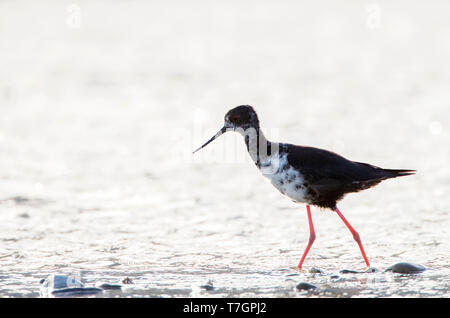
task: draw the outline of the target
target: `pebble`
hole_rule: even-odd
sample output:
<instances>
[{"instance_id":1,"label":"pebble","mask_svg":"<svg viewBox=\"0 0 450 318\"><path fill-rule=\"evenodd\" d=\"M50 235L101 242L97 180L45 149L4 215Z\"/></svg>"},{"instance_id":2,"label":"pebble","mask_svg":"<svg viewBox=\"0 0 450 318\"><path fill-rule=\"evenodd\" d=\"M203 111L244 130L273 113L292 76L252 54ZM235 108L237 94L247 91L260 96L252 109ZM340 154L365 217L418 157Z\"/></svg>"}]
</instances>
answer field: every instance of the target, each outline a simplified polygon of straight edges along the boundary
<instances>
[{"instance_id":1,"label":"pebble","mask_svg":"<svg viewBox=\"0 0 450 318\"><path fill-rule=\"evenodd\" d=\"M123 287L121 285L117 284L111 284L107 283L97 282L95 285L95 287L100 288L104 290L119 290Z\"/></svg>"},{"instance_id":2,"label":"pebble","mask_svg":"<svg viewBox=\"0 0 450 318\"><path fill-rule=\"evenodd\" d=\"M352 270L344 269L339 272L342 274L357 273L362 273L354 270Z\"/></svg>"},{"instance_id":3,"label":"pebble","mask_svg":"<svg viewBox=\"0 0 450 318\"><path fill-rule=\"evenodd\" d=\"M367 273L374 273L379 271L379 270L373 267L369 267L366 271L359 271L344 269L339 272L342 274L350 274Z\"/></svg>"},{"instance_id":4,"label":"pebble","mask_svg":"<svg viewBox=\"0 0 450 318\"><path fill-rule=\"evenodd\" d=\"M300 291L301 290L313 290L317 289L317 286L310 284L306 282L299 282L301 283L297 284L296 289Z\"/></svg>"},{"instance_id":5,"label":"pebble","mask_svg":"<svg viewBox=\"0 0 450 318\"><path fill-rule=\"evenodd\" d=\"M314 267L312 268L311 268L309 272L311 273L315 273L322 274L324 273L321 269Z\"/></svg>"},{"instance_id":6,"label":"pebble","mask_svg":"<svg viewBox=\"0 0 450 318\"><path fill-rule=\"evenodd\" d=\"M82 287L78 288L66 288L62 289L54 290L50 293L54 296L64 297L83 296L93 295L98 294L103 292L103 290L99 288L91 287Z\"/></svg>"},{"instance_id":7,"label":"pebble","mask_svg":"<svg viewBox=\"0 0 450 318\"><path fill-rule=\"evenodd\" d=\"M129 278L127 277L121 281L123 282L121 283L126 284L134 284L134 282Z\"/></svg>"},{"instance_id":8,"label":"pebble","mask_svg":"<svg viewBox=\"0 0 450 318\"><path fill-rule=\"evenodd\" d=\"M209 284L205 284L207 285L202 285L200 286L201 288L206 290L209 291L214 290L214 286Z\"/></svg>"},{"instance_id":9,"label":"pebble","mask_svg":"<svg viewBox=\"0 0 450 318\"><path fill-rule=\"evenodd\" d=\"M213 282L214 281L210 280L205 284L200 286L200 288L204 289L208 291L214 290Z\"/></svg>"},{"instance_id":10,"label":"pebble","mask_svg":"<svg viewBox=\"0 0 450 318\"><path fill-rule=\"evenodd\" d=\"M369 273L375 273L380 271L376 268L372 267L371 267L369 268L364 272Z\"/></svg>"},{"instance_id":11,"label":"pebble","mask_svg":"<svg viewBox=\"0 0 450 318\"><path fill-rule=\"evenodd\" d=\"M40 280L41 288L41 295L45 297L55 296L56 297L68 297L72 296L93 295L98 294L103 292L103 290L99 288L91 287L87 287L80 281L73 277L64 275L57 274L53 274L45 278Z\"/></svg>"},{"instance_id":12,"label":"pebble","mask_svg":"<svg viewBox=\"0 0 450 318\"><path fill-rule=\"evenodd\" d=\"M400 262L400 263L395 264L386 269L386 271L391 271L395 273L408 274L413 274L422 272L426 270L427 269L423 266L419 264L408 263L404 262Z\"/></svg>"}]
</instances>

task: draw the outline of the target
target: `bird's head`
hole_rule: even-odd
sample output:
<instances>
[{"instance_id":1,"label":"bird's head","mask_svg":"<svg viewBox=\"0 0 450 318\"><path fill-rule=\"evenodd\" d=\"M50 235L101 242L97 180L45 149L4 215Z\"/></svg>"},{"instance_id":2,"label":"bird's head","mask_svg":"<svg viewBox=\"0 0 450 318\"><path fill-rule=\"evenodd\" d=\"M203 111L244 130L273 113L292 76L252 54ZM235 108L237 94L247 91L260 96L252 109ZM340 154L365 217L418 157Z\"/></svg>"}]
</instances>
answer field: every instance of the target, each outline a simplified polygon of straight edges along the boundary
<instances>
[{"instance_id":1,"label":"bird's head","mask_svg":"<svg viewBox=\"0 0 450 318\"><path fill-rule=\"evenodd\" d=\"M237 131L244 135L248 129L252 128L256 130L259 129L259 122L258 117L255 111L252 106L246 105L242 105L236 107L232 109L227 112L224 118L224 125L219 131L219 132L203 145L201 147L194 151L194 153L203 148L224 133L228 131Z\"/></svg>"},{"instance_id":2,"label":"bird's head","mask_svg":"<svg viewBox=\"0 0 450 318\"><path fill-rule=\"evenodd\" d=\"M243 106L238 106L228 111L224 118L224 127L231 130L235 130L240 129L244 131L250 128L255 128L255 129L259 128L259 122L258 117L255 111L252 106L246 105L241 105Z\"/></svg>"}]
</instances>

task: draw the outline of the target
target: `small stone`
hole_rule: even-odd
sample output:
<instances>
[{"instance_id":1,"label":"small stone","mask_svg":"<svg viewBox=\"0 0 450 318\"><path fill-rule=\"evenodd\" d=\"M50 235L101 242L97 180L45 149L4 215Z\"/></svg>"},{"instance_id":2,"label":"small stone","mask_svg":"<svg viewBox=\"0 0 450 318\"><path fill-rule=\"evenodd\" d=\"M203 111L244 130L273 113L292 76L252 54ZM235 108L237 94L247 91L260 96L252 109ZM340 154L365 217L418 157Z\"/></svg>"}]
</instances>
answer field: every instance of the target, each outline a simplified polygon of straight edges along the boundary
<instances>
[{"instance_id":1,"label":"small stone","mask_svg":"<svg viewBox=\"0 0 450 318\"><path fill-rule=\"evenodd\" d=\"M208 291L214 290L213 282L214 281L210 280L205 284L200 286L200 288L204 289Z\"/></svg>"},{"instance_id":2,"label":"small stone","mask_svg":"<svg viewBox=\"0 0 450 318\"><path fill-rule=\"evenodd\" d=\"M408 274L413 274L422 272L426 270L427 269L423 266L419 264L408 263L404 262L400 262L400 263L395 264L386 269L386 271L391 271L395 273Z\"/></svg>"},{"instance_id":3,"label":"small stone","mask_svg":"<svg viewBox=\"0 0 450 318\"><path fill-rule=\"evenodd\" d=\"M134 284L134 282L129 278L127 277L121 281L123 282L121 283L126 284Z\"/></svg>"},{"instance_id":4,"label":"small stone","mask_svg":"<svg viewBox=\"0 0 450 318\"><path fill-rule=\"evenodd\" d=\"M73 277L61 274L52 274L43 280L41 279L40 281L41 285L50 289L76 288L83 288L84 284L79 280Z\"/></svg>"},{"instance_id":5,"label":"small stone","mask_svg":"<svg viewBox=\"0 0 450 318\"><path fill-rule=\"evenodd\" d=\"M333 279L338 279L341 277L338 275L331 275L330 278Z\"/></svg>"},{"instance_id":6,"label":"small stone","mask_svg":"<svg viewBox=\"0 0 450 318\"><path fill-rule=\"evenodd\" d=\"M69 288L57 289L52 291L51 294L57 297L64 297L81 296L85 296L98 294L103 292L102 289L97 288L93 287L81 287L77 288Z\"/></svg>"},{"instance_id":7,"label":"small stone","mask_svg":"<svg viewBox=\"0 0 450 318\"><path fill-rule=\"evenodd\" d=\"M313 267L314 268L311 268L309 272L311 273L315 273L322 274L324 273L321 269Z\"/></svg>"},{"instance_id":8,"label":"small stone","mask_svg":"<svg viewBox=\"0 0 450 318\"><path fill-rule=\"evenodd\" d=\"M40 292L42 296L47 297L69 297L89 295L93 295L98 294L103 292L102 289L91 287L85 287L83 283L79 280L73 277L61 274L53 274L45 278L40 280Z\"/></svg>"},{"instance_id":9,"label":"small stone","mask_svg":"<svg viewBox=\"0 0 450 318\"><path fill-rule=\"evenodd\" d=\"M209 284L205 284L207 285L202 285L200 286L201 288L206 290L209 291L214 290L214 286Z\"/></svg>"},{"instance_id":10,"label":"small stone","mask_svg":"<svg viewBox=\"0 0 450 318\"><path fill-rule=\"evenodd\" d=\"M316 286L305 282L300 282L302 283L297 284L296 289L300 291L301 290L314 290L318 288Z\"/></svg>"},{"instance_id":11,"label":"small stone","mask_svg":"<svg viewBox=\"0 0 450 318\"><path fill-rule=\"evenodd\" d=\"M344 269L339 272L342 274L347 274L352 273L357 274L355 273L360 273L360 272L353 270Z\"/></svg>"},{"instance_id":12,"label":"small stone","mask_svg":"<svg viewBox=\"0 0 450 318\"><path fill-rule=\"evenodd\" d=\"M369 273L375 273L380 271L376 268L372 267L371 267L369 268L364 272Z\"/></svg>"},{"instance_id":13,"label":"small stone","mask_svg":"<svg viewBox=\"0 0 450 318\"><path fill-rule=\"evenodd\" d=\"M122 286L118 284L114 284L104 283L99 282L95 284L95 287L100 288L104 290L120 290Z\"/></svg>"}]
</instances>

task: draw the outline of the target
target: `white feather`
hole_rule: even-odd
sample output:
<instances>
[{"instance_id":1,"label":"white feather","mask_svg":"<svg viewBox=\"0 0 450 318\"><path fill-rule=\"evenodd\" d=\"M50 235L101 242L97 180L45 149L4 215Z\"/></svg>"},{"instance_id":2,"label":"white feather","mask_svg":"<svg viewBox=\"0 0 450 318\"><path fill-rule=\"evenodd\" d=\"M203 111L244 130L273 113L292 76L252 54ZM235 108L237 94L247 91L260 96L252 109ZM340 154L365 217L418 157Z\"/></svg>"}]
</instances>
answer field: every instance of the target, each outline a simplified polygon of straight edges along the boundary
<instances>
[{"instance_id":1,"label":"white feather","mask_svg":"<svg viewBox=\"0 0 450 318\"><path fill-rule=\"evenodd\" d=\"M265 177L269 179L274 186L283 194L287 196L295 202L305 202L306 188L304 185L304 176L287 163L287 154L285 153L280 155L278 152L261 162L260 170Z\"/></svg>"}]
</instances>

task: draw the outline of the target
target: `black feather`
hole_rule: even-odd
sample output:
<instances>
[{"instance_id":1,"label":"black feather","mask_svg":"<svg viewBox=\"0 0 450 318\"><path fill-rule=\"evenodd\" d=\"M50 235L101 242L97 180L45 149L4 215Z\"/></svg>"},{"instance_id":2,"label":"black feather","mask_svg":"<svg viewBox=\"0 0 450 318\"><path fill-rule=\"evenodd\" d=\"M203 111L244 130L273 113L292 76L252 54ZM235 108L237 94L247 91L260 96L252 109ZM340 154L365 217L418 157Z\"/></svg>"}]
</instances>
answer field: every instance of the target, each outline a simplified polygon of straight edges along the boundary
<instances>
[{"instance_id":1,"label":"black feather","mask_svg":"<svg viewBox=\"0 0 450 318\"><path fill-rule=\"evenodd\" d=\"M342 199L347 193L356 192L370 188L378 184L382 181L386 179L414 174L415 170L397 169L385 169L365 163L355 162L347 159L333 152L327 150L311 147L298 146L290 144L281 144L281 149L289 154L287 158L289 165L300 171L308 185L308 198L311 202L311 204L326 208L334 209L338 201Z\"/></svg>"}]
</instances>

